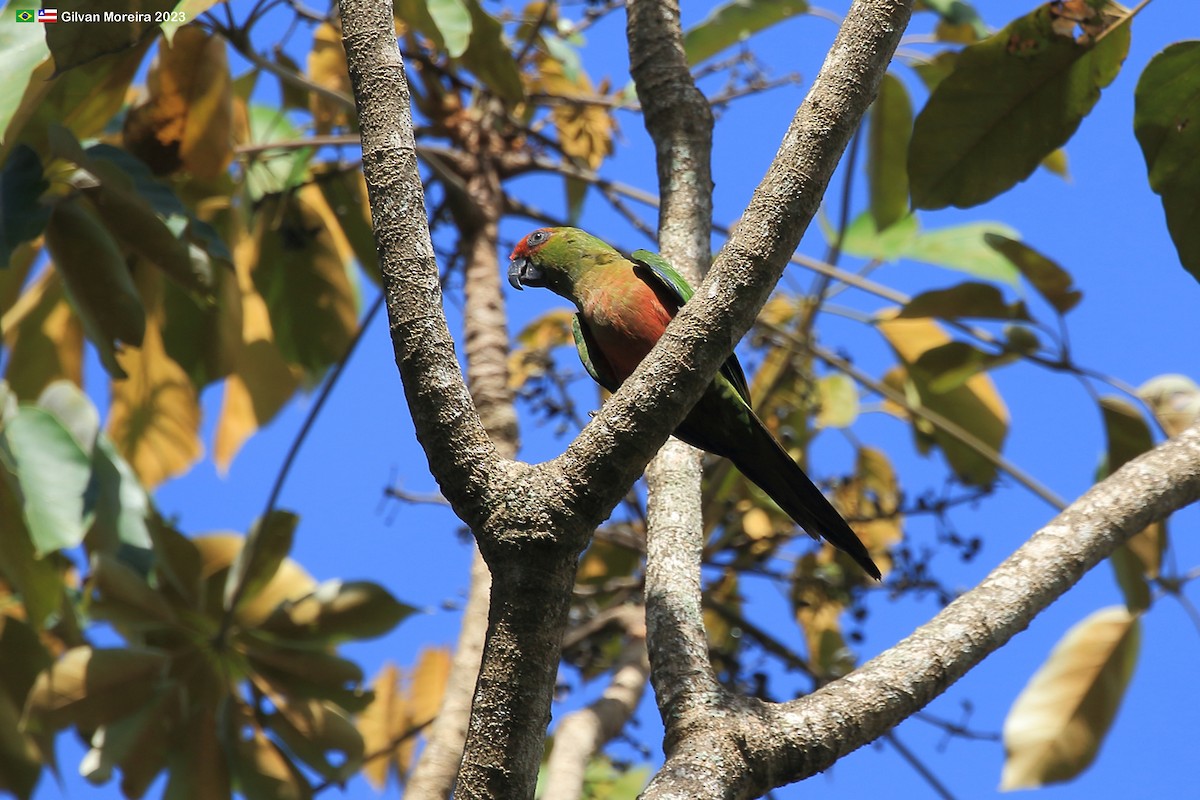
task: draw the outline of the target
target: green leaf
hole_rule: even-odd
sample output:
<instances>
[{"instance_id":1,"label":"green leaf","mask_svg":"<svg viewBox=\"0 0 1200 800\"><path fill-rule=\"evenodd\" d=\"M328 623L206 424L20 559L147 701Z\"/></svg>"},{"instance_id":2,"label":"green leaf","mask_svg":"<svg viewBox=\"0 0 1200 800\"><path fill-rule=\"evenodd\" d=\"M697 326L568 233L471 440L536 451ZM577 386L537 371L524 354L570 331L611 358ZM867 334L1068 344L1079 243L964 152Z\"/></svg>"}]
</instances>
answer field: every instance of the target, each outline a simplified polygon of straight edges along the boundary
<instances>
[{"instance_id":1,"label":"green leaf","mask_svg":"<svg viewBox=\"0 0 1200 800\"><path fill-rule=\"evenodd\" d=\"M1147 164L1150 187L1161 196L1168 228L1183 265L1196 279L1200 281L1200 204L1196 199L1200 194L1200 122L1200 41L1192 40L1174 43L1155 56L1143 71L1135 91L1134 130Z\"/></svg>"},{"instance_id":2,"label":"green leaf","mask_svg":"<svg viewBox=\"0 0 1200 800\"><path fill-rule=\"evenodd\" d=\"M24 520L38 556L80 545L94 516L94 498L89 496L88 489L91 475L90 458L71 434L52 414L41 408L23 406L0 432L0 456L12 481L12 488L22 499Z\"/></svg>"},{"instance_id":3,"label":"green leaf","mask_svg":"<svg viewBox=\"0 0 1200 800\"><path fill-rule=\"evenodd\" d=\"M49 218L50 209L40 203L39 199L50 185L44 180L41 160L33 149L23 144L16 146L0 171L0 269L8 267L14 251L21 243L34 239L42 233ZM0 28L21 27L5 25Z\"/></svg>"},{"instance_id":4,"label":"green leaf","mask_svg":"<svg viewBox=\"0 0 1200 800\"><path fill-rule=\"evenodd\" d=\"M1120 21L1097 42L1078 43L1072 35L1055 33L1050 5L1044 5L987 39L960 52L954 72L940 82L916 120L908 160L913 205L924 210L949 206L968 207L980 204L1026 179L1046 156L1066 143L1099 98L1100 91L1116 77L1131 42L1128 17Z\"/></svg>"},{"instance_id":5,"label":"green leaf","mask_svg":"<svg viewBox=\"0 0 1200 800\"><path fill-rule=\"evenodd\" d=\"M141 575L112 556L98 552L92 557L90 584L99 597L93 601L92 608L96 616L114 623L119 629L139 631L174 626L178 621L176 615L160 594L150 587Z\"/></svg>"},{"instance_id":6,"label":"green leaf","mask_svg":"<svg viewBox=\"0 0 1200 800\"><path fill-rule=\"evenodd\" d=\"M886 228L879 230L872 214L865 212L854 219L846 228L841 244L841 249L845 254L887 262L898 261L911 248L919 233L919 224L915 215L905 215ZM823 225L823 230L828 241L833 242L837 233Z\"/></svg>"},{"instance_id":7,"label":"green leaf","mask_svg":"<svg viewBox=\"0 0 1200 800\"><path fill-rule=\"evenodd\" d=\"M466 51L471 37L472 27L472 17L463 0L428 0L427 5L430 16L441 34L447 53L453 58L458 58Z\"/></svg>"},{"instance_id":8,"label":"green leaf","mask_svg":"<svg viewBox=\"0 0 1200 800\"><path fill-rule=\"evenodd\" d=\"M477 76L501 98L512 104L520 102L524 97L524 86L512 52L504 41L502 25L480 6L478 0L465 0L471 23L471 32L469 46L460 59L461 63Z\"/></svg>"},{"instance_id":9,"label":"green leaf","mask_svg":"<svg viewBox=\"0 0 1200 800\"><path fill-rule=\"evenodd\" d=\"M702 62L722 51L743 41L753 34L789 18L808 12L809 6L806 0L735 0L716 8L700 23L686 32L684 36L684 48L688 63L693 66Z\"/></svg>"},{"instance_id":10,"label":"green leaf","mask_svg":"<svg viewBox=\"0 0 1200 800\"><path fill-rule=\"evenodd\" d=\"M867 170L870 198L870 212L877 229L882 231L909 214L906 156L911 135L913 118L911 103L903 83L890 72L883 77L878 95L870 110L867 144Z\"/></svg>"},{"instance_id":11,"label":"green leaf","mask_svg":"<svg viewBox=\"0 0 1200 800\"><path fill-rule=\"evenodd\" d=\"M1023 302L1006 303L1003 294L995 285L975 282L966 282L946 289L923 292L912 299L900 310L899 318L938 317L944 319L976 318L1010 320L1030 320Z\"/></svg>"},{"instance_id":12,"label":"green leaf","mask_svg":"<svg viewBox=\"0 0 1200 800\"><path fill-rule=\"evenodd\" d=\"M819 409L814 422L820 428L846 428L853 424L859 413L859 398L856 385L850 377L841 373L835 373L819 378L817 382Z\"/></svg>"},{"instance_id":13,"label":"green leaf","mask_svg":"<svg viewBox=\"0 0 1200 800\"><path fill-rule=\"evenodd\" d=\"M907 258L967 273L975 277L1016 286L1019 279L1019 273L1006 259L988 246L985 237L996 233L1012 238L1019 236L1015 230L1001 223L991 222L978 222L923 233L916 237L903 254Z\"/></svg>"},{"instance_id":14,"label":"green leaf","mask_svg":"<svg viewBox=\"0 0 1200 800\"><path fill-rule=\"evenodd\" d=\"M0 458L0 521L3 525L4 534L0 536L0 572L15 590L23 602L30 624L39 630L49 624L50 618L61 609L64 594L62 577L57 567L48 559L37 557L23 517L20 500L13 477Z\"/></svg>"},{"instance_id":15,"label":"green leaf","mask_svg":"<svg viewBox=\"0 0 1200 800\"><path fill-rule=\"evenodd\" d=\"M296 192L269 200L263 204L258 216L256 234L260 243L259 257L253 271L254 284L267 304L276 345L287 360L311 373L320 372L342 357L358 327L356 294L348 266L352 264L352 256L335 216L317 187L309 185Z\"/></svg>"},{"instance_id":16,"label":"green leaf","mask_svg":"<svg viewBox=\"0 0 1200 800\"><path fill-rule=\"evenodd\" d=\"M3 12L7 18L0 26L0 52L4 52L5 68L5 79L0 85L0 142L11 142L15 137L16 132L8 129L31 82L34 70L47 59L49 52L45 42L45 26L36 24L13 24L12 18L7 16L15 11L16 3L7 3Z\"/></svg>"},{"instance_id":17,"label":"green leaf","mask_svg":"<svg viewBox=\"0 0 1200 800\"><path fill-rule=\"evenodd\" d=\"M935 12L944 22L954 26L967 25L972 29L978 38L986 38L990 32L975 8L962 0L923 0L923 5Z\"/></svg>"},{"instance_id":18,"label":"green leaf","mask_svg":"<svg viewBox=\"0 0 1200 800\"><path fill-rule=\"evenodd\" d=\"M952 341L924 352L910 367L910 373L918 383L924 383L929 390L937 394L944 394L963 386L972 376L1012 361L1014 356L1008 354L996 355L984 352L966 342Z\"/></svg>"},{"instance_id":19,"label":"green leaf","mask_svg":"<svg viewBox=\"0 0 1200 800\"><path fill-rule=\"evenodd\" d=\"M1082 298L1082 292L1074 288L1072 276L1054 261L1024 243L996 233L984 233L984 241L1016 267L1042 297L1061 314L1065 314L1076 306Z\"/></svg>"},{"instance_id":20,"label":"green leaf","mask_svg":"<svg viewBox=\"0 0 1200 800\"><path fill-rule=\"evenodd\" d=\"M373 638L385 634L401 621L417 610L398 601L384 588L372 582L331 580L322 584L308 596L295 600L284 601L261 626L261 630L289 640L326 644L334 644L345 640Z\"/></svg>"},{"instance_id":21,"label":"green leaf","mask_svg":"<svg viewBox=\"0 0 1200 800\"><path fill-rule=\"evenodd\" d=\"M88 209L84 200L73 198L55 204L46 227L47 245L56 268L63 278L69 299L83 323L86 333L97 347L101 360L109 374L118 378L127 377L115 358L116 341L141 347L146 329L145 310L125 259L113 237Z\"/></svg>"},{"instance_id":22,"label":"green leaf","mask_svg":"<svg viewBox=\"0 0 1200 800\"><path fill-rule=\"evenodd\" d=\"M1123 606L1100 610L1069 630L1014 703L1006 719L1003 733L1007 756L1001 781L1001 790L1031 788L1066 781L1081 773L1094 759L1123 699L1124 693L1136 665L1140 643L1139 616L1130 614Z\"/></svg>"},{"instance_id":23,"label":"green leaf","mask_svg":"<svg viewBox=\"0 0 1200 800\"><path fill-rule=\"evenodd\" d=\"M234 614L247 603L253 600L275 575L291 548L294 533L298 523L298 516L289 512L275 510L266 518L257 521L230 568L226 580L224 592L224 608L227 613Z\"/></svg>"},{"instance_id":24,"label":"green leaf","mask_svg":"<svg viewBox=\"0 0 1200 800\"><path fill-rule=\"evenodd\" d=\"M327 701L313 700L291 700L276 704L277 711L266 718L267 725L297 757L327 779L340 780L350 777L361 768L364 752L363 738L348 715L335 705Z\"/></svg>"}]
</instances>

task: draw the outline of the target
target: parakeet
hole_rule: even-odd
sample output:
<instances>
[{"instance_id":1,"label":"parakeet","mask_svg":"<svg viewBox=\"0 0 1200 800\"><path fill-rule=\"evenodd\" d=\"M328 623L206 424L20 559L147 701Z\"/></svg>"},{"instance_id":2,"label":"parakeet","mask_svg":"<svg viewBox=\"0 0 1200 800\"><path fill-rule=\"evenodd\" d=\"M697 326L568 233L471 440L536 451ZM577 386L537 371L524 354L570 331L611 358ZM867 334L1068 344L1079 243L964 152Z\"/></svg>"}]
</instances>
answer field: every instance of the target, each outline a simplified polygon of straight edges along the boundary
<instances>
[{"instance_id":1,"label":"parakeet","mask_svg":"<svg viewBox=\"0 0 1200 800\"><path fill-rule=\"evenodd\" d=\"M679 309L690 299L694 291L661 255L637 249L628 258L604 242L575 227L537 229L519 242L513 251L507 277L514 288L545 287L575 304L578 312L573 321L574 338L583 365L594 380L615 392L653 347ZM852 557L872 578L882 578L863 543L753 412L744 373L735 355L730 356L674 434L687 443L728 459L814 538L822 537Z\"/></svg>"}]
</instances>

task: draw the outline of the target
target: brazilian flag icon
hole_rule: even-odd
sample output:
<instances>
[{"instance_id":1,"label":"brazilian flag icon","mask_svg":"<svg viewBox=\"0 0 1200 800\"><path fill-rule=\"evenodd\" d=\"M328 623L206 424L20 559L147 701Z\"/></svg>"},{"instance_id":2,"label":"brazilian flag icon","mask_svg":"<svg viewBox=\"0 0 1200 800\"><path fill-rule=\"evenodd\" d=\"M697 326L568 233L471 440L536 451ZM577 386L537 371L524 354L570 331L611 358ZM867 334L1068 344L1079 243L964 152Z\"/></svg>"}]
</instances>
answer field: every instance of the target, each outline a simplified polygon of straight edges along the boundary
<instances>
[{"instance_id":1,"label":"brazilian flag icon","mask_svg":"<svg viewBox=\"0 0 1200 800\"><path fill-rule=\"evenodd\" d=\"M17 22L34 22L36 18L36 14L34 10L28 9L19 9L15 11L15 17Z\"/></svg>"}]
</instances>

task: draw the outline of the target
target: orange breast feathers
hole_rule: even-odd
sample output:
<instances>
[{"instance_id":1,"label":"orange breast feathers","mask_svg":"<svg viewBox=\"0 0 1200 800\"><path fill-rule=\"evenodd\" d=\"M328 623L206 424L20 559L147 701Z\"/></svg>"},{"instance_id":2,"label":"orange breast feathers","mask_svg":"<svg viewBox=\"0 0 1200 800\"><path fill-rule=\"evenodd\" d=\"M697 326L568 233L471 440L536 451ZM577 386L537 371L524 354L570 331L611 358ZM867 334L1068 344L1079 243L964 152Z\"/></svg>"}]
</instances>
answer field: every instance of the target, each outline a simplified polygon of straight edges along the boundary
<instances>
[{"instance_id":1,"label":"orange breast feathers","mask_svg":"<svg viewBox=\"0 0 1200 800\"><path fill-rule=\"evenodd\" d=\"M641 279L631 281L621 292L600 292L592 294L583 304L582 315L602 352L615 373L616 379L623 381L633 372L659 339L677 310L673 305L668 308L661 294Z\"/></svg>"}]
</instances>

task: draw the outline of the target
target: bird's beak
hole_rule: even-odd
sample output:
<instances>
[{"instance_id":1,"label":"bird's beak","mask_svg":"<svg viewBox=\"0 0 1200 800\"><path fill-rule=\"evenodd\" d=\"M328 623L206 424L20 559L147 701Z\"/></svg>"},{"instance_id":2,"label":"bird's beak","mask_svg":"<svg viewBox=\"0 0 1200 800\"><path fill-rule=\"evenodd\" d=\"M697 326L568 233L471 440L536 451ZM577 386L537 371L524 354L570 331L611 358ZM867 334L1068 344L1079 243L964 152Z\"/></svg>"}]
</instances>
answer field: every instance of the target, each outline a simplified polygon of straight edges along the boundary
<instances>
[{"instance_id":1,"label":"bird's beak","mask_svg":"<svg viewBox=\"0 0 1200 800\"><path fill-rule=\"evenodd\" d=\"M520 290L527 286L540 286L544 274L527 258L522 256L512 259L508 272L509 283L516 289Z\"/></svg>"}]
</instances>

